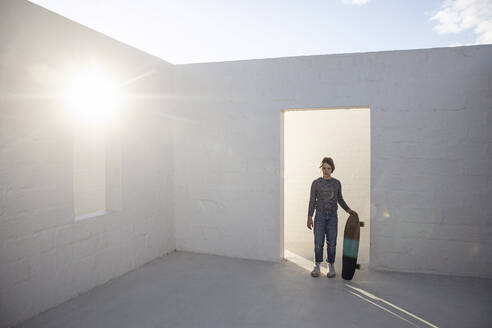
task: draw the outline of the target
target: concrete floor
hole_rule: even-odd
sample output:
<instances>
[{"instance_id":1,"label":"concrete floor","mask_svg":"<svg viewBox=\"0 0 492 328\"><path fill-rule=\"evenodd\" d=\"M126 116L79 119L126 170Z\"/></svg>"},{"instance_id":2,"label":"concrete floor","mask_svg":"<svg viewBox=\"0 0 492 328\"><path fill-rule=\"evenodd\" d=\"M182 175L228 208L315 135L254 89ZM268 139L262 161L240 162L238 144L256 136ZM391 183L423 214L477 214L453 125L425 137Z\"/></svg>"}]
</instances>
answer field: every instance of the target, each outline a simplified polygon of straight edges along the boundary
<instances>
[{"instance_id":1,"label":"concrete floor","mask_svg":"<svg viewBox=\"0 0 492 328\"><path fill-rule=\"evenodd\" d=\"M274 263L184 252L173 252L35 317L23 323L18 327L247 327L413 327L492 327L492 280L460 277L364 271L358 271L352 282L348 283L340 278L340 273L334 279L310 277L308 270L312 262L288 253L286 262Z\"/></svg>"}]
</instances>

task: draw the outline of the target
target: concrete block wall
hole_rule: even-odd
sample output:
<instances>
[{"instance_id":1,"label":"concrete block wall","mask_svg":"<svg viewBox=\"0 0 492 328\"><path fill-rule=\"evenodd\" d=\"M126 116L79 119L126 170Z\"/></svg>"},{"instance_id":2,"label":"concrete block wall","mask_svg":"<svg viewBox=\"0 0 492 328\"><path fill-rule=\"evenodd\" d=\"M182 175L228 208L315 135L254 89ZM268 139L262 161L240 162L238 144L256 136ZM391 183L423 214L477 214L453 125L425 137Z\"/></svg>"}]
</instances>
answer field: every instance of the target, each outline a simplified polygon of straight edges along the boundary
<instances>
[{"instance_id":1,"label":"concrete block wall","mask_svg":"<svg viewBox=\"0 0 492 328\"><path fill-rule=\"evenodd\" d=\"M131 48L25 1L1 1L0 6L0 269L0 328L15 324L91 289L175 249L172 201L173 186L171 134L168 119L156 114L165 103L160 95L170 88L170 64ZM101 216L75 221L73 195L74 124L58 94L67 81L69 71L85 65L100 67L125 82L124 91L129 96L121 110L117 127L111 131L111 139L119 141L120 147L112 148L108 155L109 162L120 162L119 172L114 172L111 194L120 200L108 200L116 210Z\"/></svg>"},{"instance_id":2,"label":"concrete block wall","mask_svg":"<svg viewBox=\"0 0 492 328\"><path fill-rule=\"evenodd\" d=\"M175 207L176 231L177 249L265 260L280 260L282 256L280 141L280 112L287 109L305 108L369 107L371 111L371 236L370 266L375 269L488 277L492 277L492 263L488 256L492 251L492 244L487 240L492 228L492 179L491 175L492 119L492 45L465 47L299 57L201 64L177 65L174 70L174 92L178 98L168 109L168 114L176 116L174 157L176 178Z\"/></svg>"}]
</instances>

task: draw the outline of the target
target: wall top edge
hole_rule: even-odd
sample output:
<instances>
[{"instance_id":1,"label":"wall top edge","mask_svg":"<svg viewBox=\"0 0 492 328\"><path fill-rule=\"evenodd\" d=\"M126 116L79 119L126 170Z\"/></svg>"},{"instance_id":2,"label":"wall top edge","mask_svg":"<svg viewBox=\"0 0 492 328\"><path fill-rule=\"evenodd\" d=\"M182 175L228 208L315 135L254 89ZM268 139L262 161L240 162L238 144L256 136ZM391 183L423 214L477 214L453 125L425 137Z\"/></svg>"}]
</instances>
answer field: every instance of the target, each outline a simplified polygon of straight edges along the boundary
<instances>
[{"instance_id":1,"label":"wall top edge","mask_svg":"<svg viewBox=\"0 0 492 328\"><path fill-rule=\"evenodd\" d=\"M178 67L182 66L201 65L226 64L234 64L246 62L255 62L270 61L289 60L302 59L319 57L356 56L379 55L385 54L408 53L416 53L434 51L460 51L464 49L477 48L488 48L492 49L492 44L481 44L479 45L470 45L447 47L437 47L425 48L405 49L383 50L360 52L331 53L323 54L299 55L280 57L253 58L249 59L228 60L204 62L184 63L171 64Z\"/></svg>"}]
</instances>

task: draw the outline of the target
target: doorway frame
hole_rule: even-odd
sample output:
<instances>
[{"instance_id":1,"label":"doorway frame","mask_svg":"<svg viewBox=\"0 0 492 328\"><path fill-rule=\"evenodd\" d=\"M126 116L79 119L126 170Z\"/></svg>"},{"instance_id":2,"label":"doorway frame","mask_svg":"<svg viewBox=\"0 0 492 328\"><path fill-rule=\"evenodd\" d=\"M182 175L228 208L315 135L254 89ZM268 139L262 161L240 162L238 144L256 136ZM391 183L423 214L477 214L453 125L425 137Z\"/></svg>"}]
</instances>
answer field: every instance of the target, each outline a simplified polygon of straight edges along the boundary
<instances>
[{"instance_id":1,"label":"doorway frame","mask_svg":"<svg viewBox=\"0 0 492 328\"><path fill-rule=\"evenodd\" d=\"M372 184L372 152L373 147L372 136L372 123L371 106L367 105L358 105L356 106L348 106L326 107L286 108L280 110L280 175L279 173L280 181L280 248L280 260L285 262L285 236L284 225L285 221L284 212L284 161L284 144L285 132L284 128L285 118L285 113L295 111L304 111L327 110L340 110L363 109L367 109L369 113L370 154L369 155L370 173L369 179L370 183L369 198L369 204L371 204ZM371 249L369 249L369 257L367 265L369 268L371 255ZM370 247L372 235L371 231L369 230L369 247ZM368 221L371 222L371 209L369 209L368 217ZM371 223L369 225L369 229L372 227Z\"/></svg>"}]
</instances>

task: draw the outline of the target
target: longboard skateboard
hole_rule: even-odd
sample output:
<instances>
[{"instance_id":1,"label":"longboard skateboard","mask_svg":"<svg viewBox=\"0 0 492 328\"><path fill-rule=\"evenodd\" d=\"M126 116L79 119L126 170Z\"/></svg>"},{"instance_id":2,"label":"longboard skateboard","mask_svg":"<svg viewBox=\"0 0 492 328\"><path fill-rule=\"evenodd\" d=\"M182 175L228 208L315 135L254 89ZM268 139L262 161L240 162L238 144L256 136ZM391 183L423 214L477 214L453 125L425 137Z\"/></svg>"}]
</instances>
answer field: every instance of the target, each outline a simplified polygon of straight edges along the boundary
<instances>
[{"instance_id":1,"label":"longboard skateboard","mask_svg":"<svg viewBox=\"0 0 492 328\"><path fill-rule=\"evenodd\" d=\"M359 221L358 215L350 215L346 223L344 231L343 247L342 268L342 278L346 280L350 280L353 278L356 268L359 268L357 261L359 245L360 231L360 226L364 227L364 222Z\"/></svg>"}]
</instances>

